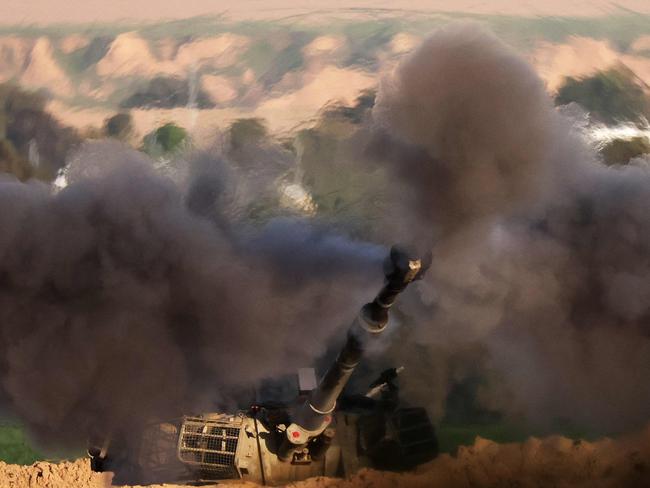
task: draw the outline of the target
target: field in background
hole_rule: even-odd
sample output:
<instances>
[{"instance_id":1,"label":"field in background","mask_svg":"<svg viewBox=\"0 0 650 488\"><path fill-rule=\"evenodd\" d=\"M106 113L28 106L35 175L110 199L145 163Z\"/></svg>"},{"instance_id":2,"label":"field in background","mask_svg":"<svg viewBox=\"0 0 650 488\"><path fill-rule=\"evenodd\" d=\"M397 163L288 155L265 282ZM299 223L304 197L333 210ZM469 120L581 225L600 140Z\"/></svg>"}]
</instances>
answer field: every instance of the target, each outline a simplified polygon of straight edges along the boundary
<instances>
[{"instance_id":1,"label":"field in background","mask_svg":"<svg viewBox=\"0 0 650 488\"><path fill-rule=\"evenodd\" d=\"M401 32L425 33L436 27L453 20L471 20L488 26L501 36L519 45L532 38L558 42L565 40L570 36L584 36L609 40L621 47L627 47L632 40L641 35L650 33L650 14L623 12L604 17L573 17L569 16L527 17L506 15L404 11L377 9L340 9L282 17L272 20L258 20L234 21L222 16L205 16L162 22L115 22L79 24L60 24L42 25L26 23L13 25L0 25L0 35L14 35L34 37L46 36L62 37L74 34L82 34L96 37L117 35L136 30L144 39L155 40L168 37L180 38L184 36L208 37L230 32L236 34L262 36L281 29L299 30L314 34L348 33L362 38L382 32L386 34ZM371 39L368 48L382 39Z\"/></svg>"},{"instance_id":2,"label":"field in background","mask_svg":"<svg viewBox=\"0 0 650 488\"><path fill-rule=\"evenodd\" d=\"M606 17L523 17L504 15L370 9L343 9L288 15L270 20L232 20L223 16L202 17L164 22L0 26L0 81L12 81L32 89L43 89L51 94L49 109L66 124L81 130L100 127L104 119L121 110L130 109L141 137L162 123L172 121L184 126L203 140L236 119L246 117L264 118L274 132L287 132L312 119L323 105L334 100L352 101L361 90L375 87L379 77L432 30L451 21L469 20L490 29L530 59L554 91L564 75L581 75L622 61L648 84L650 79L650 15L620 12Z\"/></svg>"}]
</instances>

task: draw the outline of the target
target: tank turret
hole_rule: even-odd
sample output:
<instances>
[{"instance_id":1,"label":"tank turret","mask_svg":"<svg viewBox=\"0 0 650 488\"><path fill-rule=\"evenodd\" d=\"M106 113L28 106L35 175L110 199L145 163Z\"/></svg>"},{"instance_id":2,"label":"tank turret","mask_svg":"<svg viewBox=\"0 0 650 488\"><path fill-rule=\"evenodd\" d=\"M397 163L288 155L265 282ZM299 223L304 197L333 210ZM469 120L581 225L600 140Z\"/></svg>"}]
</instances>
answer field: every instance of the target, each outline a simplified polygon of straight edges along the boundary
<instances>
[{"instance_id":1,"label":"tank turret","mask_svg":"<svg viewBox=\"0 0 650 488\"><path fill-rule=\"evenodd\" d=\"M297 452L303 450L308 443L322 434L331 423L338 399L360 361L369 342L377 338L387 327L389 320L389 312L400 293L404 291L409 284L422 276L430 264L430 255L424 260L418 257L411 251L394 245L384 263L385 284L373 300L363 306L349 329L346 342L335 361L306 400L297 410L293 416L293 422L287 427L286 436L278 452L278 457L283 461L290 461Z\"/></svg>"}]
</instances>

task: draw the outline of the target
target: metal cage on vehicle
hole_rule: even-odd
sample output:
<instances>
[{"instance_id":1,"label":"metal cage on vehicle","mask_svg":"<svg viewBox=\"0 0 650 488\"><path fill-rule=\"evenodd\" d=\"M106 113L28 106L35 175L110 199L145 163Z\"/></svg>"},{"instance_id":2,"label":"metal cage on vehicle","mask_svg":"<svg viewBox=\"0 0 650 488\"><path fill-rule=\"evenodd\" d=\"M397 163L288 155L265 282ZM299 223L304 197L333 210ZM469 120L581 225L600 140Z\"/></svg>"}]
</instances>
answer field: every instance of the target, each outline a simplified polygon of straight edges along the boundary
<instances>
[{"instance_id":1,"label":"metal cage on vehicle","mask_svg":"<svg viewBox=\"0 0 650 488\"><path fill-rule=\"evenodd\" d=\"M241 418L236 416L216 419L207 419L196 417L186 417L181 426L177 451L179 460L190 468L199 472L202 479L211 480L239 478L240 474L235 461L243 422Z\"/></svg>"}]
</instances>

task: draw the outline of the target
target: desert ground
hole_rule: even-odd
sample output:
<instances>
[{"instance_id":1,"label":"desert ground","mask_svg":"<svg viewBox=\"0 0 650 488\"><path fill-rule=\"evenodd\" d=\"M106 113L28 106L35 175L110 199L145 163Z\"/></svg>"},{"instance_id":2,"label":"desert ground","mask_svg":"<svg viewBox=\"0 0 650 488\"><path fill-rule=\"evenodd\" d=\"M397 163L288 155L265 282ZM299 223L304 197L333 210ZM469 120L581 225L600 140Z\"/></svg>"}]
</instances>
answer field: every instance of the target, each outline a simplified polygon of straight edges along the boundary
<instances>
[{"instance_id":1,"label":"desert ground","mask_svg":"<svg viewBox=\"0 0 650 488\"><path fill-rule=\"evenodd\" d=\"M315 478L286 485L295 488L393 488L398 486L408 488L478 488L501 487L536 488L546 487L579 488L642 488L650 485L650 425L645 430L635 435L618 439L607 438L593 442L579 441L557 436L542 439L531 438L522 443L499 444L478 437L472 446L461 447L454 456L445 454L409 473L394 473L363 470L347 479ZM90 472L88 460L80 460L56 464L40 462L27 466L8 465L0 462L0 488L35 488L39 487L60 488L103 488L111 485L111 474ZM252 488L258 485L247 483L228 482L228 488ZM179 486L180 485L149 485L156 488Z\"/></svg>"}]
</instances>

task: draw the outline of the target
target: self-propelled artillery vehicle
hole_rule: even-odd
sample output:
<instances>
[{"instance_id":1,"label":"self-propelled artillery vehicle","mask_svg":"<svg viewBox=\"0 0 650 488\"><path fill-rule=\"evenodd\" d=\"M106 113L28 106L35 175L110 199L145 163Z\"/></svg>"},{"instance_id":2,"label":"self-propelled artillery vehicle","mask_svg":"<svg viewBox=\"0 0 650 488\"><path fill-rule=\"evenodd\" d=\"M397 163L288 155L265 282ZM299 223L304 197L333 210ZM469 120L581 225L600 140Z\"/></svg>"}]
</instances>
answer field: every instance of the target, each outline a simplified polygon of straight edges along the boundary
<instances>
[{"instance_id":1,"label":"self-propelled artillery vehicle","mask_svg":"<svg viewBox=\"0 0 650 488\"><path fill-rule=\"evenodd\" d=\"M115 471L114 482L134 483L175 482L201 484L235 479L269 485L278 485L317 476L348 476L363 467L390 470L405 470L435 458L438 449L435 431L424 408L400 406L395 380L401 368L385 370L365 394L341 396L345 387L367 348L387 327L391 308L399 295L412 282L420 278L428 267L430 259L419 259L403 248L393 247L384 264L385 283L373 301L363 306L348 331L346 341L336 359L317 384L312 369L301 370L299 374L302 394L290 403L257 402L242 411L231 414L213 413L185 417L164 423L154 423L142 429L137 448L121 443L117 434L91 443L89 453L94 471Z\"/></svg>"}]
</instances>

